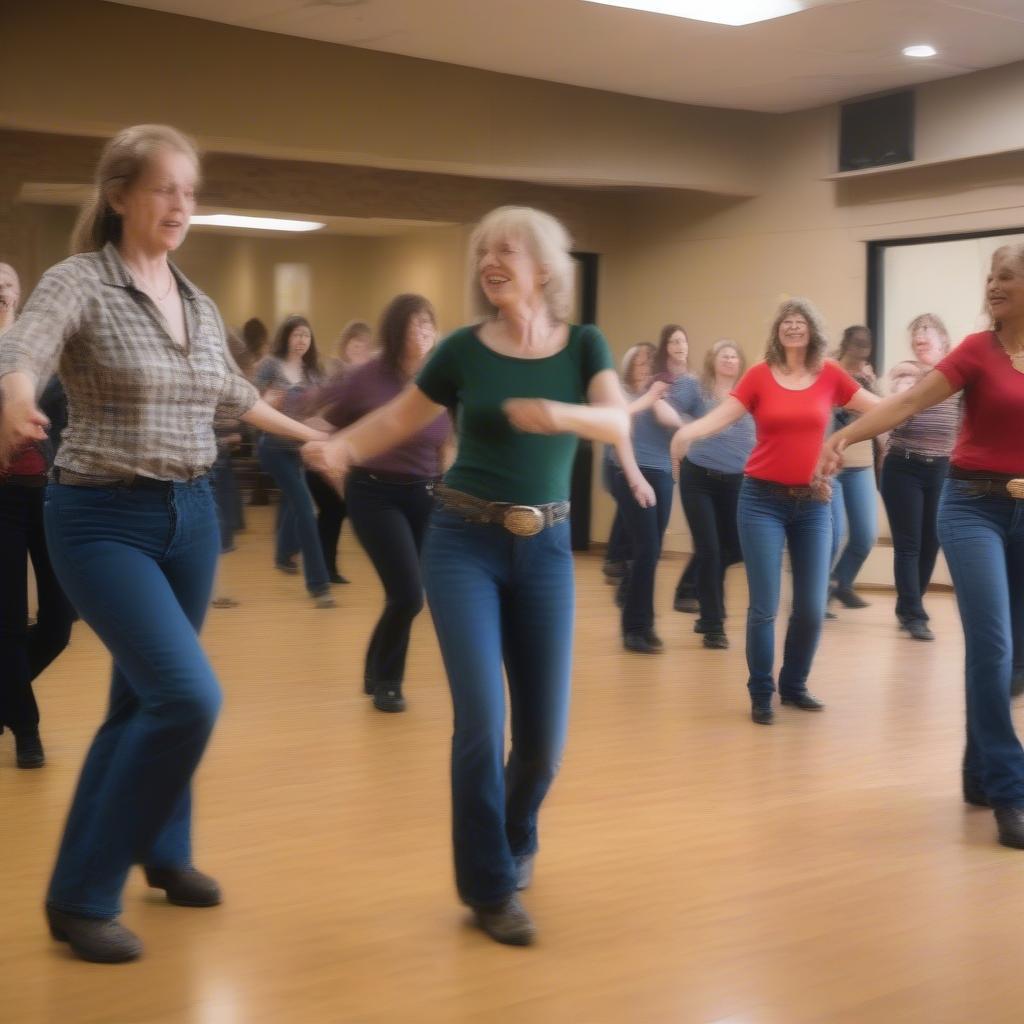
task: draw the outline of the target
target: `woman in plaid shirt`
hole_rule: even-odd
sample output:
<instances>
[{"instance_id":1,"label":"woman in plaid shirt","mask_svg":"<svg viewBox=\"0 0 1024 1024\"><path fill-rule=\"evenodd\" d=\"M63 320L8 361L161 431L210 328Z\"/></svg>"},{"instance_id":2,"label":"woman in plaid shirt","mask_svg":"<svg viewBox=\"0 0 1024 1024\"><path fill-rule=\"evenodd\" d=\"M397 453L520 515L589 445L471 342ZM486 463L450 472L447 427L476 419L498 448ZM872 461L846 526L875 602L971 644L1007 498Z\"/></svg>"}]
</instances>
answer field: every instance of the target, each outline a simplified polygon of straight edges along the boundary
<instances>
[{"instance_id":1,"label":"woman in plaid shirt","mask_svg":"<svg viewBox=\"0 0 1024 1024\"><path fill-rule=\"evenodd\" d=\"M46 499L45 526L54 568L69 598L114 656L109 713L87 754L46 901L51 934L87 961L119 962L139 957L142 943L116 920L127 872L135 862L143 865L148 882L181 906L211 906L221 901L217 883L192 867L190 784L222 703L219 686L197 637L211 593L219 548L217 517L208 475L217 455L213 420L234 417L264 430L302 441L324 437L263 403L230 357L218 308L167 259L187 234L200 171L193 145L172 127L146 125L125 129L108 144L97 167L97 197L83 212L73 239L76 254L46 272L14 326L0 340L0 467L27 444L44 438L46 422L34 399L56 367L69 397L69 420Z\"/></svg>"}]
</instances>

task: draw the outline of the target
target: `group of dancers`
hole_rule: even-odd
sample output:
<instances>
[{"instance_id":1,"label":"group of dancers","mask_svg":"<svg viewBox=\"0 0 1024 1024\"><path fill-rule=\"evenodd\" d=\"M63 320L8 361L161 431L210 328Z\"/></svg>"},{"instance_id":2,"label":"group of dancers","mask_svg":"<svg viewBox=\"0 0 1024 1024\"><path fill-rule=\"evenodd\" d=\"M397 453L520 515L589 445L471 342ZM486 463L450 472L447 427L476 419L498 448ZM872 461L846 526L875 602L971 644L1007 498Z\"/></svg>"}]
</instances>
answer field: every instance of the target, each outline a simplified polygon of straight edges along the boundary
<instances>
[{"instance_id":1,"label":"group of dancers","mask_svg":"<svg viewBox=\"0 0 1024 1024\"><path fill-rule=\"evenodd\" d=\"M625 646L645 654L659 648L652 607L654 571L678 470L696 544L695 573L702 631L710 648L725 646L723 571L742 557L750 589L746 644L753 721L770 724L776 688L783 704L814 712L823 707L806 687L830 593L850 601L859 551L836 561L832 496L842 490L848 519L859 514L857 446L960 395L959 431L939 497L937 532L953 576L966 637L967 729L963 796L994 809L1001 843L1024 849L1024 752L1013 729L1009 695L1024 619L1024 246L998 250L985 290L993 325L914 371L912 386L883 399L872 392L864 334L848 334L840 363L826 358L826 333L810 302L786 301L773 320L763 360L744 372L742 351L731 341L713 346L701 380L686 374L686 333L675 325L657 351L633 350L627 360L625 393L599 329L570 324L574 279L569 236L559 221L537 210L505 206L484 217L471 234L471 288L478 319L436 344L436 317L425 298L404 295L390 304L380 334L381 351L299 412L311 375L312 329L298 319L286 322L255 387L240 371L216 306L169 260L187 233L201 166L193 143L173 128L142 124L111 139L96 168L96 196L76 227L72 256L48 271L0 340L0 462L5 516L19 487L36 492L23 510L27 550L35 560L41 534L58 589L111 652L114 664L108 715L87 752L44 905L51 934L87 961L115 963L141 956L142 942L118 920L125 879L134 864L175 904L204 908L221 902L220 885L191 862L191 783L221 706L220 688L197 636L210 601L221 541L210 475L218 456L214 423L239 421L261 431L260 457L283 491L274 560L287 572L299 550L312 600L329 605L330 585L303 465L347 498L349 516L385 584L386 606L367 651L363 683L380 710L399 710L406 643L425 588L455 708L451 775L456 886L482 931L501 944L530 945L537 931L518 894L530 885L538 844L538 813L560 763L568 720L575 590L567 494L578 437L611 446L610 477L629 551L622 617ZM43 489L49 421L39 398L56 371L72 410L48 484ZM774 633L785 546L793 569L794 603L776 687ZM5 654L22 643L17 686L28 686L45 655L5 619ZM890 446L885 469L908 476L935 464L912 446L930 436ZM921 563L898 613L908 627L923 620ZM506 685L511 712L511 749L504 750ZM836 409L853 417L829 435Z\"/></svg>"}]
</instances>

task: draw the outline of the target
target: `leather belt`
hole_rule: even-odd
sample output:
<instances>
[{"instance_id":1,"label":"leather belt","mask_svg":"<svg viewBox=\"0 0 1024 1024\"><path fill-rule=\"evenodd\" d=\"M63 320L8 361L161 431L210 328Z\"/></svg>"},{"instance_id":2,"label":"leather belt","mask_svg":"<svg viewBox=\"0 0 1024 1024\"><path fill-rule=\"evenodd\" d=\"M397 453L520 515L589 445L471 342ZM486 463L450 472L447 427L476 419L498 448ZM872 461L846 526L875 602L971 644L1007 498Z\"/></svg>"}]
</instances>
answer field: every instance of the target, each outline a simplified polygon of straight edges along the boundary
<instances>
[{"instance_id":1,"label":"leather belt","mask_svg":"<svg viewBox=\"0 0 1024 1024\"><path fill-rule=\"evenodd\" d=\"M891 447L885 457L891 456L897 459L905 461L910 461L928 465L948 462L948 456L929 456L898 447Z\"/></svg>"},{"instance_id":2,"label":"leather belt","mask_svg":"<svg viewBox=\"0 0 1024 1024\"><path fill-rule=\"evenodd\" d=\"M559 502L533 506L501 502L491 502L438 484L434 489L434 494L440 507L457 514L469 522L492 524L502 526L512 534L522 537L534 536L546 528L568 519L570 510L570 502Z\"/></svg>"},{"instance_id":3,"label":"leather belt","mask_svg":"<svg viewBox=\"0 0 1024 1024\"><path fill-rule=\"evenodd\" d=\"M965 470L954 465L950 469L948 477L969 484L972 492L977 496L1008 497L1018 500L1024 500L1024 478L1006 474L999 474L986 471Z\"/></svg>"},{"instance_id":4,"label":"leather belt","mask_svg":"<svg viewBox=\"0 0 1024 1024\"><path fill-rule=\"evenodd\" d=\"M790 486L753 477L747 477L755 484L766 489L779 496L800 500L817 501L825 504L824 499L819 496L811 486Z\"/></svg>"},{"instance_id":5,"label":"leather belt","mask_svg":"<svg viewBox=\"0 0 1024 1024\"><path fill-rule=\"evenodd\" d=\"M138 475L132 477L114 478L106 478L80 474L57 467L54 471L54 480L62 485L97 488L117 488L136 491L154 491L166 493L172 490L177 483L194 484L207 478L207 473L187 481L161 480Z\"/></svg>"}]
</instances>

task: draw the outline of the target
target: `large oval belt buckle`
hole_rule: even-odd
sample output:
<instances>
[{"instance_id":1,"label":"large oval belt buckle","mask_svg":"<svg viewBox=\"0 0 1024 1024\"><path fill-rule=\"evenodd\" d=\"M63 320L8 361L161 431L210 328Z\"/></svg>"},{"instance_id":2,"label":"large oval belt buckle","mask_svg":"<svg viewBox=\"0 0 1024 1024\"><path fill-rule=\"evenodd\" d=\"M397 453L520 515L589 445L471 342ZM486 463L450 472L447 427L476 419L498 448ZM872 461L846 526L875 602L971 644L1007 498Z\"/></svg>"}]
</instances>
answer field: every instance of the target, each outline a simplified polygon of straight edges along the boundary
<instances>
[{"instance_id":1,"label":"large oval belt buckle","mask_svg":"<svg viewBox=\"0 0 1024 1024\"><path fill-rule=\"evenodd\" d=\"M528 537L538 534L544 527L544 515L540 509L532 506L516 505L510 507L504 512L503 525L508 531L517 536Z\"/></svg>"},{"instance_id":2,"label":"large oval belt buckle","mask_svg":"<svg viewBox=\"0 0 1024 1024\"><path fill-rule=\"evenodd\" d=\"M1011 497L1017 500L1024 500L1024 478L1011 479L1007 484L1007 490Z\"/></svg>"}]
</instances>

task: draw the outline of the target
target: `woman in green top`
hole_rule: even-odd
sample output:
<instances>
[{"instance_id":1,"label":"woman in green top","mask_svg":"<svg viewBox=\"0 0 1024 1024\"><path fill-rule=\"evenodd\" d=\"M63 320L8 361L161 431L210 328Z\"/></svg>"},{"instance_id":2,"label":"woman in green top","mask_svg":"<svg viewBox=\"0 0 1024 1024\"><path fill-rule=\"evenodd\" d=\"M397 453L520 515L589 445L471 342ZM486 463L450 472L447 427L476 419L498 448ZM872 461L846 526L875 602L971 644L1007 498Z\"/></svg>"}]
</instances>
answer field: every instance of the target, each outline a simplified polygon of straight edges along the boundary
<instances>
[{"instance_id":1,"label":"woman in green top","mask_svg":"<svg viewBox=\"0 0 1024 1024\"><path fill-rule=\"evenodd\" d=\"M474 230L470 244L471 286L484 322L455 331L439 346L413 385L386 406L325 442L306 446L308 461L329 476L343 477L349 467L399 443L448 408L457 412L458 457L437 491L437 502L423 551L424 581L447 672L455 710L452 767L455 866L459 897L473 909L478 925L498 942L521 945L534 941L534 926L516 896L529 883L537 841L537 815L560 761L567 721L572 650L574 586L567 503L577 436L615 445L636 501L653 505L654 493L638 471L629 440L629 418L607 343L596 327L568 325L574 281L569 238L561 224L548 215L528 208L505 207L491 212ZM503 665L507 675L512 721L512 748L505 761Z\"/></svg>"}]
</instances>

